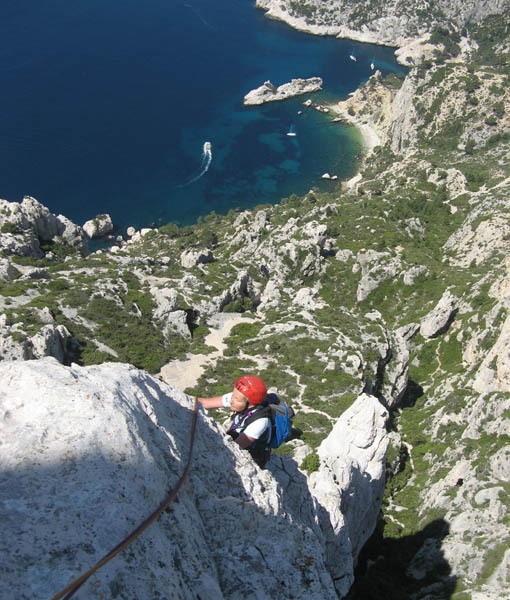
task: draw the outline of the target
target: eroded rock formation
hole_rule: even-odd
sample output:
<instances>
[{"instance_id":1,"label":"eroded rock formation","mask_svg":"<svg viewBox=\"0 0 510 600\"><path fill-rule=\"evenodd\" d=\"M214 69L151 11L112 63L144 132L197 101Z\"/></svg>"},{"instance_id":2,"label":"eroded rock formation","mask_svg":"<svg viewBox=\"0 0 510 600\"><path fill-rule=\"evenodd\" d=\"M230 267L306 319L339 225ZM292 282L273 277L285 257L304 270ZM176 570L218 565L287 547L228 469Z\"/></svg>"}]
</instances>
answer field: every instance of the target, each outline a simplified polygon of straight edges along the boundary
<instances>
[{"instance_id":1,"label":"eroded rock formation","mask_svg":"<svg viewBox=\"0 0 510 600\"><path fill-rule=\"evenodd\" d=\"M359 550L375 526L384 486L385 430L386 411L373 396L362 395L338 422L320 449L321 465L310 484L292 459L272 457L267 470L260 470L246 453L230 441L217 423L200 408L190 478L177 500L144 534L83 586L76 598L122 597L127 600L176 594L184 598L233 598L242 597L333 599L346 592L353 578L353 565ZM90 567L156 509L180 477L187 459L192 415L192 398L131 366L117 363L84 368L63 366L51 357L36 361L0 363L1 440L0 458L3 475L0 486L4 574L0 583L0 596L5 600L25 598L49 598Z\"/></svg>"}]
</instances>

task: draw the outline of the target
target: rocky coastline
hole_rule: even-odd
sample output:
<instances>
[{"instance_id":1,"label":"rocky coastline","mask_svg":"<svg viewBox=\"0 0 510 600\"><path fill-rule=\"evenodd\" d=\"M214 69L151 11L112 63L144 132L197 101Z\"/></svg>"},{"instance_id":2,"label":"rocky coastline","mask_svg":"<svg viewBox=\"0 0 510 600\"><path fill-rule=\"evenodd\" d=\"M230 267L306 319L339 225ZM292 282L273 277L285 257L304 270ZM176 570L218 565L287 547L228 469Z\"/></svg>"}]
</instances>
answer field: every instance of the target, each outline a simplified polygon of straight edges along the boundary
<instances>
[{"instance_id":1,"label":"rocky coastline","mask_svg":"<svg viewBox=\"0 0 510 600\"><path fill-rule=\"evenodd\" d=\"M300 6L291 0L256 0L256 7L264 11L266 17L284 22L292 28L315 35L330 36L361 42L396 47L403 47L411 45L437 27L441 19L445 22L449 21L459 30L469 22L479 22L488 16L501 13L508 9L508 2L488 2L481 4L475 0L459 1L441 5L440 14L430 11L426 14L419 5L404 11L397 0L389 0L374 10L374 4L366 0L354 4L346 0L339 0L326 4L320 0L309 0Z\"/></svg>"}]
</instances>

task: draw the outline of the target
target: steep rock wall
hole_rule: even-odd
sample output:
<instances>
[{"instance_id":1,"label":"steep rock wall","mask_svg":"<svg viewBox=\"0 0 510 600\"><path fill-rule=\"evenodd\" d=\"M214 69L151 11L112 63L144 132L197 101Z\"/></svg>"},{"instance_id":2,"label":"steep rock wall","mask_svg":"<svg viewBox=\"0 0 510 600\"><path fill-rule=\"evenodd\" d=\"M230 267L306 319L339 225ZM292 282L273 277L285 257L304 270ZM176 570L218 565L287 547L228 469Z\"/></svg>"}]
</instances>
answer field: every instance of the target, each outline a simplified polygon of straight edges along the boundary
<instances>
[{"instance_id":1,"label":"steep rock wall","mask_svg":"<svg viewBox=\"0 0 510 600\"><path fill-rule=\"evenodd\" d=\"M0 595L5 600L51 597L95 563L156 508L181 476L187 457L192 415L191 398L129 365L111 363L87 368L61 366L53 357L34 361L3 362L0 366L0 461L3 474L0 487L2 529L1 548L5 560ZM344 582L338 591L347 592L356 556L377 517L383 481L385 412L374 397L361 395L345 419L341 418L321 450L321 467L311 487L294 461L273 456L266 471L258 469L247 453L228 441L217 424L201 408L189 481L169 510L126 550L90 579L76 594L76 598L121 597L125 599L168 597L197 598L338 598L333 579ZM356 423L363 426L358 437Z\"/></svg>"}]
</instances>

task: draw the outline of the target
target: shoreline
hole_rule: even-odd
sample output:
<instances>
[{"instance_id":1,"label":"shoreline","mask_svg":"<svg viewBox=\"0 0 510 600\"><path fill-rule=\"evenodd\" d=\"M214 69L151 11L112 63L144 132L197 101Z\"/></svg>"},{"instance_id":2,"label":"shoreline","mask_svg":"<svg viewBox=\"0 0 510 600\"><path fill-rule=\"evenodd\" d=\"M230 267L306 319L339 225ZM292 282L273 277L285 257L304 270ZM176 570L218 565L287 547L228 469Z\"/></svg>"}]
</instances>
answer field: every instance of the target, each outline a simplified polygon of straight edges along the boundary
<instances>
[{"instance_id":1,"label":"shoreline","mask_svg":"<svg viewBox=\"0 0 510 600\"><path fill-rule=\"evenodd\" d=\"M409 66L409 63L396 53L417 41L417 38L411 37L401 36L396 39L384 38L377 32L364 32L357 30L351 29L344 25L314 25L307 23L305 17L293 17L279 7L272 6L268 7L264 6L261 0L256 0L255 8L263 11L266 18L284 23L293 29L312 35L326 37L334 37L340 39L345 39L357 42L395 48L395 53L400 64Z\"/></svg>"},{"instance_id":2,"label":"shoreline","mask_svg":"<svg viewBox=\"0 0 510 600\"><path fill-rule=\"evenodd\" d=\"M360 134L361 138L362 138L365 152L365 156L369 156L377 146L381 145L381 139L379 135L370 124L363 122L348 114L346 110L341 108L337 105L328 105L329 109L339 115L332 122L343 122L356 128Z\"/></svg>"},{"instance_id":3,"label":"shoreline","mask_svg":"<svg viewBox=\"0 0 510 600\"><path fill-rule=\"evenodd\" d=\"M312 35L352 40L361 43L372 44L394 48L394 53L397 63L409 69L414 65L421 62L426 55L432 52L434 47L428 43L431 35L425 34L416 37L397 36L392 39L383 38L376 32L359 31L350 29L344 25L333 26L308 24L304 17L293 17L280 7L268 0L256 0L255 7L264 12L264 17L284 23L291 28ZM356 173L349 179L343 180L343 184L349 188L354 186L362 179L361 170L364 162L373 152L375 148L385 143L385 131L378 132L372 124L356 116L360 113L355 109L354 114L350 113L348 109L360 101L355 97L364 84L361 84L347 99L333 104L327 103L326 107L337 116L331 122L339 121L352 126L359 132L364 149L363 155ZM371 77L375 75L381 72L377 71Z\"/></svg>"}]
</instances>

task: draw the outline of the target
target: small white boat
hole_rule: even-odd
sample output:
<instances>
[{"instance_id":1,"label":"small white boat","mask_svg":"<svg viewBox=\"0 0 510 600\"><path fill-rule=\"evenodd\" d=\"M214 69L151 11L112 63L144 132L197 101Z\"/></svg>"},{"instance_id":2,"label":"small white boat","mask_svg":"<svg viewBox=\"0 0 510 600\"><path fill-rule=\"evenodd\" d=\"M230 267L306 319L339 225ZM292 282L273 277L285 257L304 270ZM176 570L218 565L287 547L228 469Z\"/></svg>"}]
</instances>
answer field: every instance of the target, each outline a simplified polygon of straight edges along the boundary
<instances>
[{"instance_id":1,"label":"small white boat","mask_svg":"<svg viewBox=\"0 0 510 600\"><path fill-rule=\"evenodd\" d=\"M286 135L291 137L295 137L297 135L295 131L293 126L291 125L289 129L289 130Z\"/></svg>"},{"instance_id":2,"label":"small white boat","mask_svg":"<svg viewBox=\"0 0 510 600\"><path fill-rule=\"evenodd\" d=\"M376 69L375 68L375 66L373 62L370 64L371 71L372 70Z\"/></svg>"},{"instance_id":3,"label":"small white boat","mask_svg":"<svg viewBox=\"0 0 510 600\"><path fill-rule=\"evenodd\" d=\"M350 54L349 57L352 61L357 62L357 58L354 55Z\"/></svg>"}]
</instances>

